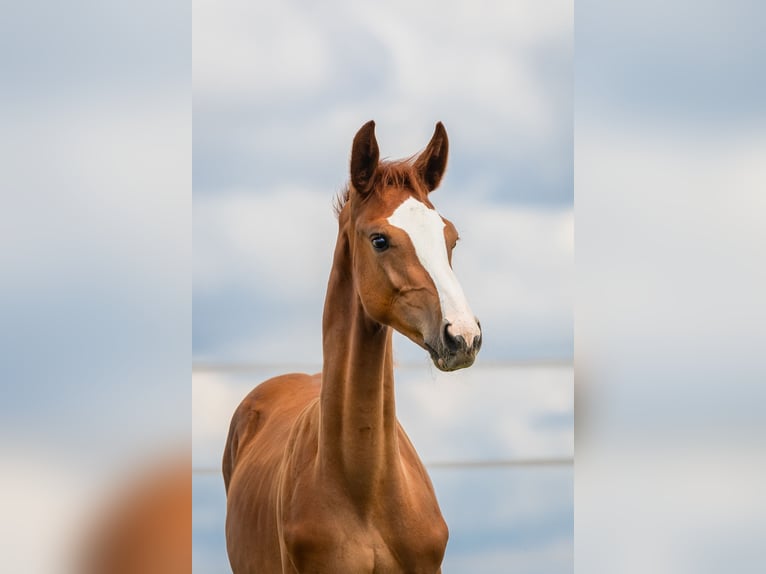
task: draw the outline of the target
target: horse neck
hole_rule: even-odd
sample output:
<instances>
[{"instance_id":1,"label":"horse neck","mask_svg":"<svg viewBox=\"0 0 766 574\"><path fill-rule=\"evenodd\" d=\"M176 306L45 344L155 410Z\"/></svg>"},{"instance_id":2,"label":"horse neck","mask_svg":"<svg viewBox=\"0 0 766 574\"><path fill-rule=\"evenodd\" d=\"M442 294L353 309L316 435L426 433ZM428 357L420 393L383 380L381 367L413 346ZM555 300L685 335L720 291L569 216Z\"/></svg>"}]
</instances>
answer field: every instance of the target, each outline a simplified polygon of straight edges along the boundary
<instances>
[{"instance_id":1,"label":"horse neck","mask_svg":"<svg viewBox=\"0 0 766 574\"><path fill-rule=\"evenodd\" d=\"M323 349L324 357L320 403L320 430L319 449L321 466L331 476L343 481L350 495L361 502L372 500L383 483L392 483L392 476L398 469L397 425L395 412L391 329L374 321L367 315L355 290L347 234L340 232L326 298L323 321Z\"/></svg>"}]
</instances>

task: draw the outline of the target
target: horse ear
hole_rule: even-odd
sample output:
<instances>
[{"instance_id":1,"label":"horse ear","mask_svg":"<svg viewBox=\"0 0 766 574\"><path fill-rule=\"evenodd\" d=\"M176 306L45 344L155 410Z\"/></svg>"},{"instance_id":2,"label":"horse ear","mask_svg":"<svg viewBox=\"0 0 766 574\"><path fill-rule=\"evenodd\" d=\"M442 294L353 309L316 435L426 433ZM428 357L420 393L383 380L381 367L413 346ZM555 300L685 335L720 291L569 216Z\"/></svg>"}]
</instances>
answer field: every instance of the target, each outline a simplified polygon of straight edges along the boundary
<instances>
[{"instance_id":1,"label":"horse ear","mask_svg":"<svg viewBox=\"0 0 766 574\"><path fill-rule=\"evenodd\" d=\"M448 139L446 131L442 123L438 121L433 135L426 149L422 152L415 162L414 167L426 185L429 192L437 188L446 169L448 154Z\"/></svg>"},{"instance_id":2,"label":"horse ear","mask_svg":"<svg viewBox=\"0 0 766 574\"><path fill-rule=\"evenodd\" d=\"M364 194L370 191L373 182L373 178L379 159L379 149L374 132L375 122L371 120L362 126L354 137L351 155L350 170L351 182L353 186L359 193Z\"/></svg>"}]
</instances>

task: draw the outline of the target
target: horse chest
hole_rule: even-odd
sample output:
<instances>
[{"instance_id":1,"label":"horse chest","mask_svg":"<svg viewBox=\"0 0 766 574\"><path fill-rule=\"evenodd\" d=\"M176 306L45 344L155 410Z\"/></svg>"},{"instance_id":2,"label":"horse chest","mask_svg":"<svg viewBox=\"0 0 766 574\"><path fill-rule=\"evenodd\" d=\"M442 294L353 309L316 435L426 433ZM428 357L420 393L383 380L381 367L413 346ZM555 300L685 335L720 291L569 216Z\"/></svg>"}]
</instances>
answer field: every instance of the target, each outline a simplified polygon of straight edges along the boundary
<instances>
[{"instance_id":1,"label":"horse chest","mask_svg":"<svg viewBox=\"0 0 766 574\"><path fill-rule=\"evenodd\" d=\"M411 537L391 536L373 527L367 526L356 530L347 527L330 537L310 535L291 539L286 545L290 560L298 572L326 572L356 574L399 574L405 572L412 573L433 574L439 571L446 544L446 536Z\"/></svg>"},{"instance_id":2,"label":"horse chest","mask_svg":"<svg viewBox=\"0 0 766 574\"><path fill-rule=\"evenodd\" d=\"M420 514L404 507L363 516L337 500L327 512L322 512L314 506L311 520L301 520L291 525L285 525L285 546L292 562L298 572L309 571L344 573L369 573L382 574L407 572L432 574L439 571L448 536L447 527L436 507L436 513Z\"/></svg>"},{"instance_id":3,"label":"horse chest","mask_svg":"<svg viewBox=\"0 0 766 574\"><path fill-rule=\"evenodd\" d=\"M381 536L382 543L374 546L375 562L374 573L387 573L414 572L431 574L438 572L443 558L447 540L446 525L443 529L437 524L415 532L398 532L392 535Z\"/></svg>"}]
</instances>

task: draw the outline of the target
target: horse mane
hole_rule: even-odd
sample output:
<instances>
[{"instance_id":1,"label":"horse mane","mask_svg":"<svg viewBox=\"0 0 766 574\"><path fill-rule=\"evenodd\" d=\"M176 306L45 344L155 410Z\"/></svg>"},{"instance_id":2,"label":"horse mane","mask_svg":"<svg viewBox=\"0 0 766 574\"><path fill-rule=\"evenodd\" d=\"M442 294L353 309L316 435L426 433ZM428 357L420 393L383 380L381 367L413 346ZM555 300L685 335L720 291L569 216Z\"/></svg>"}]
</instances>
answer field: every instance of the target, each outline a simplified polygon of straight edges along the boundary
<instances>
[{"instance_id":1,"label":"horse mane","mask_svg":"<svg viewBox=\"0 0 766 574\"><path fill-rule=\"evenodd\" d=\"M414 163L418 153L409 158L393 161L381 161L376 169L374 185L372 186L384 185L400 187L406 187L412 189L416 186L417 177L414 171ZM333 201L333 209L337 219L348 201L350 194L350 185L348 182L344 187L335 197Z\"/></svg>"},{"instance_id":2,"label":"horse mane","mask_svg":"<svg viewBox=\"0 0 766 574\"><path fill-rule=\"evenodd\" d=\"M339 218L341 212L346 203L348 202L350 189L350 185L346 184L344 188L337 193L333 200L333 209L336 219Z\"/></svg>"}]
</instances>

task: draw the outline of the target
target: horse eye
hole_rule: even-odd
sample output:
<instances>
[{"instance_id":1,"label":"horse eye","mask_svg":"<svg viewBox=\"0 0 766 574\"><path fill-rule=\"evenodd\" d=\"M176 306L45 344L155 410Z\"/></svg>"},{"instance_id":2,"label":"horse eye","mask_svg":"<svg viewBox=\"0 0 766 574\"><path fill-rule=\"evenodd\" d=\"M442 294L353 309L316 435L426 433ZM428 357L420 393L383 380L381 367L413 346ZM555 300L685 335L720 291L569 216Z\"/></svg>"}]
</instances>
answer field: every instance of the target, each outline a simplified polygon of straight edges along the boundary
<instances>
[{"instance_id":1,"label":"horse eye","mask_svg":"<svg viewBox=\"0 0 766 574\"><path fill-rule=\"evenodd\" d=\"M378 234L371 236L371 242L374 248L378 251L382 251L386 250L389 246L388 240L385 236Z\"/></svg>"}]
</instances>

